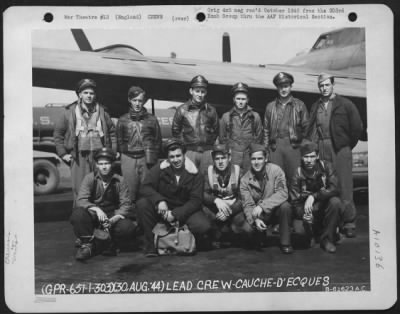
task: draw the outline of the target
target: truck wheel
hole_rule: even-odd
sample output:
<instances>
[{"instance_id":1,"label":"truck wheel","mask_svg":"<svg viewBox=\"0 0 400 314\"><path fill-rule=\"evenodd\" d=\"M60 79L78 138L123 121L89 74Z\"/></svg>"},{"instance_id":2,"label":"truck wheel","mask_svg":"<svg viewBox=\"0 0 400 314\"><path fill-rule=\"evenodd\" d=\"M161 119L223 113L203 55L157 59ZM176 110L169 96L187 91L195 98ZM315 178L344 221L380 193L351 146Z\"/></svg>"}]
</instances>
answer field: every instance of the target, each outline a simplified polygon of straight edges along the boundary
<instances>
[{"instance_id":1,"label":"truck wheel","mask_svg":"<svg viewBox=\"0 0 400 314\"><path fill-rule=\"evenodd\" d=\"M34 160L34 194L48 194L55 191L59 183L60 179L59 172L56 166L51 162L47 160L42 159L40 160Z\"/></svg>"}]
</instances>

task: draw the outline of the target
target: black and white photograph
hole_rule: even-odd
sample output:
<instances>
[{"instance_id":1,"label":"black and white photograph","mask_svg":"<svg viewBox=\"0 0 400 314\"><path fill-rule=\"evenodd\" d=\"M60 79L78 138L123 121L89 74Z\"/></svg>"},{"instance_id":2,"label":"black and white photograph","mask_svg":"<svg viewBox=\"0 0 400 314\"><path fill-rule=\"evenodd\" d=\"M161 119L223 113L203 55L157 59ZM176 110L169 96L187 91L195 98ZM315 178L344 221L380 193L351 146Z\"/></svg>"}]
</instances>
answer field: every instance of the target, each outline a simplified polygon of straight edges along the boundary
<instances>
[{"instance_id":1,"label":"black and white photograph","mask_svg":"<svg viewBox=\"0 0 400 314\"><path fill-rule=\"evenodd\" d=\"M391 30L390 19L372 26L371 9L383 16L391 16L383 6L289 6L188 6L178 14L169 7L98 8L94 10L67 8L34 9L31 15L43 17L40 25L24 10L28 25L19 27L27 38L15 72L6 66L5 73L14 84L20 67L27 77L19 88L5 85L5 162L10 170L5 171L5 285L18 286L36 311L115 311L349 309L386 308L395 302L395 242L394 149L383 145L382 138L394 143L393 81L376 82L380 72L390 67L390 52L372 67L379 45L377 37L391 38L378 30ZM23 108L32 115L23 119L23 129L14 125L21 112L13 103L26 86ZM75 303L84 296L90 297L90 303L81 308ZM7 302L18 310L15 294L11 293ZM313 301L299 304L284 299L301 300L303 295ZM385 165L393 168L385 173L378 171ZM322 302L328 300L343 300L343 304ZM10 282L11 275L21 276L17 282ZM24 277L32 284L28 287L21 281ZM377 108L377 98L386 112ZM391 290L385 293L384 281ZM384 42L389 49L394 42Z\"/></svg>"}]
</instances>

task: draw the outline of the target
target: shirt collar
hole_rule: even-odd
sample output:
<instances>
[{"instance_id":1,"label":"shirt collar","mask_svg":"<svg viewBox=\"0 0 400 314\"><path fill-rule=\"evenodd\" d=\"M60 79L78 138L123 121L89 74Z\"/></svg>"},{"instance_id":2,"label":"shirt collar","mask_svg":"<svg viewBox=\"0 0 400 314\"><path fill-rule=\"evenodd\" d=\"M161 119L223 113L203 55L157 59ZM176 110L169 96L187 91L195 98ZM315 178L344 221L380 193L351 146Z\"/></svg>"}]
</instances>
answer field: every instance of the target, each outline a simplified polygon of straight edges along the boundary
<instances>
[{"instance_id":1,"label":"shirt collar","mask_svg":"<svg viewBox=\"0 0 400 314\"><path fill-rule=\"evenodd\" d=\"M335 92L334 94L333 92L331 96L330 96L328 101L332 101L336 96ZM321 104L325 104L324 103L322 100L322 96L319 100Z\"/></svg>"},{"instance_id":2,"label":"shirt collar","mask_svg":"<svg viewBox=\"0 0 400 314\"><path fill-rule=\"evenodd\" d=\"M286 105L291 105L294 101L294 99L292 95L291 95L288 101L285 106L286 108ZM276 104L279 105L284 106L279 97L277 97L277 99Z\"/></svg>"},{"instance_id":3,"label":"shirt collar","mask_svg":"<svg viewBox=\"0 0 400 314\"><path fill-rule=\"evenodd\" d=\"M244 115L253 110L253 108L248 105L247 105L246 109L241 113ZM231 108L231 114L236 114L240 116L240 112L237 110L236 106L233 106L232 110Z\"/></svg>"},{"instance_id":4,"label":"shirt collar","mask_svg":"<svg viewBox=\"0 0 400 314\"><path fill-rule=\"evenodd\" d=\"M206 106L206 102L204 102L201 104L196 104L191 100L190 99L189 106L188 105L189 109L199 109L201 110L205 108Z\"/></svg>"},{"instance_id":5,"label":"shirt collar","mask_svg":"<svg viewBox=\"0 0 400 314\"><path fill-rule=\"evenodd\" d=\"M267 167L268 163L265 165L263 177L262 177L265 181L265 179L268 180ZM255 171L253 169L252 167L250 172L252 176L252 178L253 180L258 181L256 175Z\"/></svg>"},{"instance_id":6,"label":"shirt collar","mask_svg":"<svg viewBox=\"0 0 400 314\"><path fill-rule=\"evenodd\" d=\"M94 174L95 179L97 179L103 181L103 180L99 172L99 171L96 170L94 173L95 175ZM113 173L113 175L111 177L110 182L115 179L119 179L118 178L117 174Z\"/></svg>"},{"instance_id":7,"label":"shirt collar","mask_svg":"<svg viewBox=\"0 0 400 314\"><path fill-rule=\"evenodd\" d=\"M96 108L97 106L95 103L90 109L86 104L85 105L82 101L79 105L82 112L83 113L92 113L96 112Z\"/></svg>"}]
</instances>

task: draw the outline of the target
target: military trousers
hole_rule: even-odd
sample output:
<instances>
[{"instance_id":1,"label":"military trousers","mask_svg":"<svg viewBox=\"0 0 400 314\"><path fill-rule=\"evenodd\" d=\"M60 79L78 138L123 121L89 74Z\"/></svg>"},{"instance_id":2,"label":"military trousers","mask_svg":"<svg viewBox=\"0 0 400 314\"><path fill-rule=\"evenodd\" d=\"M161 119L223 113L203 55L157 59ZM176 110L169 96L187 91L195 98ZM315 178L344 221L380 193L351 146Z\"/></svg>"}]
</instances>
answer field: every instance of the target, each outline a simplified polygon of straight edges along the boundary
<instances>
[{"instance_id":1,"label":"military trousers","mask_svg":"<svg viewBox=\"0 0 400 314\"><path fill-rule=\"evenodd\" d=\"M74 208L72 214L70 218L70 223L72 224L75 236L81 239L88 239L92 237L94 232L94 229L99 227L100 225L99 221L96 214L93 212L91 212L87 208L78 207ZM136 234L137 234L138 230L136 222L133 221L128 218L118 220L114 225L111 226L110 231L111 238L117 243L124 241L133 241Z\"/></svg>"},{"instance_id":2,"label":"military trousers","mask_svg":"<svg viewBox=\"0 0 400 314\"><path fill-rule=\"evenodd\" d=\"M353 194L352 157L352 152L349 146L342 147L337 153L334 150L330 139L319 140L319 150L321 159L331 162L337 174L338 180L338 187L340 191L340 197L343 204L341 214L341 220L344 228L355 228L355 221L357 213L353 198Z\"/></svg>"},{"instance_id":3,"label":"military trousers","mask_svg":"<svg viewBox=\"0 0 400 314\"><path fill-rule=\"evenodd\" d=\"M339 223L339 218L342 206L341 200L337 197L332 197L327 200L314 203L312 211L313 217L313 221L310 226L307 221L303 221L303 225L300 229L298 225L295 225L295 232L301 234L305 234L310 237L315 236L319 237L321 243L324 239L328 239L330 242L335 243L335 239L336 229ZM304 208L304 204L294 206L294 215L296 219L303 220L303 216L305 212Z\"/></svg>"},{"instance_id":4,"label":"military trousers","mask_svg":"<svg viewBox=\"0 0 400 314\"><path fill-rule=\"evenodd\" d=\"M236 164L237 165L242 169L243 169L244 173L251 169L250 156L249 151L247 150L241 152L232 150L231 153L231 160L232 164Z\"/></svg>"},{"instance_id":5,"label":"military trousers","mask_svg":"<svg viewBox=\"0 0 400 314\"><path fill-rule=\"evenodd\" d=\"M88 151L86 152L78 152L76 161L73 157L71 164L70 171L71 169L71 174L72 186L74 205L74 207L76 202L80 187L83 180L86 175L95 170L94 152Z\"/></svg>"},{"instance_id":6,"label":"military trousers","mask_svg":"<svg viewBox=\"0 0 400 314\"><path fill-rule=\"evenodd\" d=\"M140 188L140 186L144 179L147 174L148 170L146 162L146 158L144 156L140 158L133 158L125 154L121 154L121 171L125 181L128 186L130 198L133 204L135 204L137 199L138 192Z\"/></svg>"},{"instance_id":7,"label":"military trousers","mask_svg":"<svg viewBox=\"0 0 400 314\"><path fill-rule=\"evenodd\" d=\"M200 173L204 175L207 173L208 166L213 164L212 156L211 154L211 150L207 150L203 152L196 151L192 150L187 150L186 155L186 157L190 159L196 166Z\"/></svg>"},{"instance_id":8,"label":"military trousers","mask_svg":"<svg viewBox=\"0 0 400 314\"><path fill-rule=\"evenodd\" d=\"M287 182L290 182L297 169L301 164L301 157L299 149L293 147L288 137L283 138L276 138L276 147L275 151L270 150L270 161L275 164L281 167L285 174Z\"/></svg>"},{"instance_id":9,"label":"military trousers","mask_svg":"<svg viewBox=\"0 0 400 314\"><path fill-rule=\"evenodd\" d=\"M222 233L228 232L226 233L232 232L236 234L245 233L249 233L251 227L246 221L245 217L241 214L243 213L241 201L237 201L230 207L232 212L231 216L225 221L221 221L216 219L216 214L218 213L218 209L215 205L206 207L207 206L203 206L203 211L210 220L212 225L213 234L214 238L218 240Z\"/></svg>"},{"instance_id":10,"label":"military trousers","mask_svg":"<svg viewBox=\"0 0 400 314\"><path fill-rule=\"evenodd\" d=\"M144 248L145 252L155 252L154 239L154 235L152 231L154 227L158 222L162 222L162 217L158 214L156 209L153 205L153 203L148 199L143 198L138 200L137 205L137 212L140 226L143 230L144 234ZM184 222L188 227L195 237L197 242L201 236L210 233L211 229L211 223L210 221L201 210L199 210L193 214Z\"/></svg>"},{"instance_id":11,"label":"military trousers","mask_svg":"<svg viewBox=\"0 0 400 314\"><path fill-rule=\"evenodd\" d=\"M292 206L288 202L284 202L284 203L277 207L273 209L270 215L263 214L261 218L266 225L278 223L280 232L280 244L285 246L291 244L291 232L290 227L292 220ZM242 229L245 229L247 233L255 233L259 232L254 225L250 225L246 219L244 213L242 212L237 219L242 219L246 222L243 224L247 225Z\"/></svg>"}]
</instances>

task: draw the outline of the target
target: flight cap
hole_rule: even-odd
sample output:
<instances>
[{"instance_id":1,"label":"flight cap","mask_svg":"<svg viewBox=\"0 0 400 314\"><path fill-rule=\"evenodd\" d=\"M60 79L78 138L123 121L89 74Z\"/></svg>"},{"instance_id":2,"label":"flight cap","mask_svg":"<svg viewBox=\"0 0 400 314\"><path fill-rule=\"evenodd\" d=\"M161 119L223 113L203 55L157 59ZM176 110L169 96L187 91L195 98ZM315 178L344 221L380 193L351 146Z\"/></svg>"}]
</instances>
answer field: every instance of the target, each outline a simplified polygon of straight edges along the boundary
<instances>
[{"instance_id":1,"label":"flight cap","mask_svg":"<svg viewBox=\"0 0 400 314\"><path fill-rule=\"evenodd\" d=\"M99 160L97 159L104 158L110 160L111 162L115 161L116 156L113 150L109 148L105 147L104 147L100 149L95 153L94 159L97 161Z\"/></svg>"},{"instance_id":2,"label":"flight cap","mask_svg":"<svg viewBox=\"0 0 400 314\"><path fill-rule=\"evenodd\" d=\"M251 155L256 152L264 152L265 156L266 154L266 149L264 145L253 143L251 143L250 146L250 155Z\"/></svg>"},{"instance_id":3,"label":"flight cap","mask_svg":"<svg viewBox=\"0 0 400 314\"><path fill-rule=\"evenodd\" d=\"M309 154L313 152L316 152L318 155L318 147L316 143L306 140L305 142L304 140L300 147L300 153L302 157L305 155Z\"/></svg>"},{"instance_id":4,"label":"flight cap","mask_svg":"<svg viewBox=\"0 0 400 314\"><path fill-rule=\"evenodd\" d=\"M333 75L326 73L321 73L318 77L318 85L322 82L330 78L331 82L334 77Z\"/></svg>"},{"instance_id":5,"label":"flight cap","mask_svg":"<svg viewBox=\"0 0 400 314\"><path fill-rule=\"evenodd\" d=\"M137 86L131 86L128 91L128 99L131 99L136 97L140 95L141 94L145 94L145 92L141 87Z\"/></svg>"},{"instance_id":6,"label":"flight cap","mask_svg":"<svg viewBox=\"0 0 400 314\"><path fill-rule=\"evenodd\" d=\"M178 149L178 148L182 149L182 152L185 153L186 151L186 147L184 143L180 140L175 138L170 138L169 140L168 138L164 145L164 149L166 153L167 153L172 150Z\"/></svg>"},{"instance_id":7,"label":"flight cap","mask_svg":"<svg viewBox=\"0 0 400 314\"><path fill-rule=\"evenodd\" d=\"M194 76L190 83L191 88L201 87L206 88L208 87L208 82L205 77L201 75Z\"/></svg>"},{"instance_id":8,"label":"flight cap","mask_svg":"<svg viewBox=\"0 0 400 314\"><path fill-rule=\"evenodd\" d=\"M85 78L85 79L80 80L77 84L76 90L76 94L78 94L82 91L88 88L92 88L95 92L97 87L97 86L94 80Z\"/></svg>"},{"instance_id":9,"label":"flight cap","mask_svg":"<svg viewBox=\"0 0 400 314\"><path fill-rule=\"evenodd\" d=\"M273 82L275 86L278 86L284 83L294 84L294 79L292 75L288 73L284 72L279 72L278 75L277 73L273 79Z\"/></svg>"},{"instance_id":10,"label":"flight cap","mask_svg":"<svg viewBox=\"0 0 400 314\"><path fill-rule=\"evenodd\" d=\"M226 144L216 144L213 146L212 153L212 157L214 158L217 153L221 153L225 155L229 154L230 152L230 151Z\"/></svg>"},{"instance_id":11,"label":"flight cap","mask_svg":"<svg viewBox=\"0 0 400 314\"><path fill-rule=\"evenodd\" d=\"M231 90L233 97L236 93L241 92L248 94L249 90L249 88L247 84L240 82L235 84L234 84Z\"/></svg>"}]
</instances>

